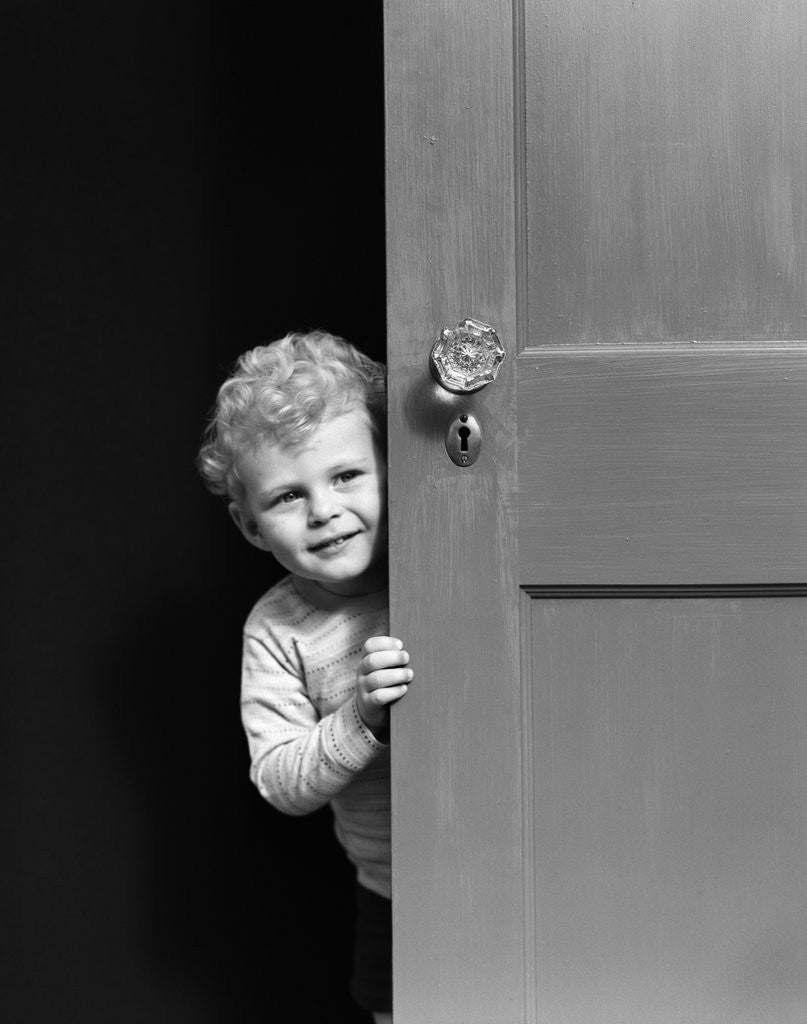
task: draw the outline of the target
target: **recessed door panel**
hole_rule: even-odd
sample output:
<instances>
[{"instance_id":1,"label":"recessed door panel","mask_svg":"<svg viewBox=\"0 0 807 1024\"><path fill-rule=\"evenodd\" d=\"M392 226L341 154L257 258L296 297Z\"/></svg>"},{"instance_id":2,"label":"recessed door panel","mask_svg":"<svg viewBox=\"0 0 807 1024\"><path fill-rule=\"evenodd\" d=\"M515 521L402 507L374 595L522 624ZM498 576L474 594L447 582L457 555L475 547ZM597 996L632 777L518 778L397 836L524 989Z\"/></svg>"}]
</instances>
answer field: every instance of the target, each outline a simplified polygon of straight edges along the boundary
<instances>
[{"instance_id":1,"label":"recessed door panel","mask_svg":"<svg viewBox=\"0 0 807 1024\"><path fill-rule=\"evenodd\" d=\"M529 318L532 345L803 339L807 334L807 278L804 249L807 238L807 154L800 137L807 100L804 54L807 47L807 7L799 2L673 0L603 3L598 0L528 0L524 3L529 255Z\"/></svg>"},{"instance_id":2,"label":"recessed door panel","mask_svg":"<svg viewBox=\"0 0 807 1024\"><path fill-rule=\"evenodd\" d=\"M534 876L534 953L537 1020L563 1024L615 1020L623 1024L679 1024L680 1020L727 1024L800 1024L807 1014L807 953L804 887L807 880L807 600L731 595L724 597L545 598L536 590L525 601L525 632L531 676L528 698L531 735L529 784L533 806L531 859Z\"/></svg>"}]
</instances>

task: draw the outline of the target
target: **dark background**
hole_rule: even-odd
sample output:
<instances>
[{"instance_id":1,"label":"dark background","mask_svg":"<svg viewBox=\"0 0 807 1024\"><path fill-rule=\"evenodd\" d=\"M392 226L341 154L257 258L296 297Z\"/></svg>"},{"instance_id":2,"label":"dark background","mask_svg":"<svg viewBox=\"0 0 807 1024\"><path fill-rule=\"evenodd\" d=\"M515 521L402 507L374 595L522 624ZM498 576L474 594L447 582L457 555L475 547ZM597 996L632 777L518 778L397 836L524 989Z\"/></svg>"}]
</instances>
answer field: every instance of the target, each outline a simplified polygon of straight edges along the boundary
<instances>
[{"instance_id":1,"label":"dark background","mask_svg":"<svg viewBox=\"0 0 807 1024\"><path fill-rule=\"evenodd\" d=\"M0 773L3 801L0 924L0 1016L11 1024L365 1021L347 995L352 875L333 839L328 811L303 819L282 818L251 787L238 709L240 629L247 610L278 575L272 562L242 542L220 501L207 494L195 474L194 456L215 390L239 352L292 330L318 326L343 334L379 359L384 353L383 80L381 4L242 4L181 0L0 2L0 199L3 517Z\"/></svg>"}]
</instances>

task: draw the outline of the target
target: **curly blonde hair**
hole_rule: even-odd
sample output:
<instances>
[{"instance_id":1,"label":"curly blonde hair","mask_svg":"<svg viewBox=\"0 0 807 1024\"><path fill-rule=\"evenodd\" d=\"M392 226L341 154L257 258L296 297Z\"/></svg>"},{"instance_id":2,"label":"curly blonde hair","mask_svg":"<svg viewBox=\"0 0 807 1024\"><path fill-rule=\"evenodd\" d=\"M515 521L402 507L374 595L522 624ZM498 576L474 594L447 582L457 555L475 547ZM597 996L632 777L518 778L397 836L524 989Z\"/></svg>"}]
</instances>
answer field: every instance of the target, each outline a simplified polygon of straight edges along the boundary
<instances>
[{"instance_id":1,"label":"curly blonde hair","mask_svg":"<svg viewBox=\"0 0 807 1024\"><path fill-rule=\"evenodd\" d=\"M323 331L292 333L268 345L257 347L239 356L231 376L221 386L197 461L199 470L208 488L215 493L239 502L243 497L243 486L238 476L237 463L239 455L267 441L290 445L298 443L314 428L326 419L355 408L366 408L375 436L383 448L386 431L386 389L384 365L368 358L343 339Z\"/></svg>"}]
</instances>

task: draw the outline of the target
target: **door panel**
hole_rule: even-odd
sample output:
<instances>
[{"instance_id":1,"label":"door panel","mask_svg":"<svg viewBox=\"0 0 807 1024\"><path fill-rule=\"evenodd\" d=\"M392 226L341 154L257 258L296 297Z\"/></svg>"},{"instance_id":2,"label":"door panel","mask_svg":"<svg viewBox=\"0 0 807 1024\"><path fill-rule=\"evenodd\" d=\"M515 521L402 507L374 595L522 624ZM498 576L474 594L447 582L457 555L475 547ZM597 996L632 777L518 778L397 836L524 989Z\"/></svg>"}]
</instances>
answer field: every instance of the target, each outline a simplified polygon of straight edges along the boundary
<instances>
[{"instance_id":1,"label":"door panel","mask_svg":"<svg viewBox=\"0 0 807 1024\"><path fill-rule=\"evenodd\" d=\"M800 0L772 4L570 0L386 0L390 422L391 628L412 650L416 681L393 715L393 887L395 1024L801 1024L807 1005L807 868L805 848L807 589L807 307L807 174L805 10ZM495 383L471 396L451 395L431 381L427 356L442 327L470 315L496 326L509 354ZM482 424L482 455L468 470L450 462L442 440L449 421L465 410Z\"/></svg>"},{"instance_id":2,"label":"door panel","mask_svg":"<svg viewBox=\"0 0 807 1024\"><path fill-rule=\"evenodd\" d=\"M807 89L803 63L807 44L807 6L798 2L674 0L603 3L599 0L525 0L526 175L528 182L530 344L805 338L807 308L807 154L803 142Z\"/></svg>"},{"instance_id":3,"label":"door panel","mask_svg":"<svg viewBox=\"0 0 807 1024\"><path fill-rule=\"evenodd\" d=\"M520 583L633 584L795 583L803 580L807 556L807 422L807 361L802 346L670 346L563 350L542 348L526 349L518 359Z\"/></svg>"},{"instance_id":4,"label":"door panel","mask_svg":"<svg viewBox=\"0 0 807 1024\"><path fill-rule=\"evenodd\" d=\"M534 877L536 1019L557 1022L618 1021L622 1024L676 1024L680 1021L797 1024L807 1017L803 886L807 873L807 806L804 768L807 757L807 600L761 597L738 589L727 597L548 598L534 591L525 604L524 638L533 667L528 692L531 730L532 873Z\"/></svg>"}]
</instances>

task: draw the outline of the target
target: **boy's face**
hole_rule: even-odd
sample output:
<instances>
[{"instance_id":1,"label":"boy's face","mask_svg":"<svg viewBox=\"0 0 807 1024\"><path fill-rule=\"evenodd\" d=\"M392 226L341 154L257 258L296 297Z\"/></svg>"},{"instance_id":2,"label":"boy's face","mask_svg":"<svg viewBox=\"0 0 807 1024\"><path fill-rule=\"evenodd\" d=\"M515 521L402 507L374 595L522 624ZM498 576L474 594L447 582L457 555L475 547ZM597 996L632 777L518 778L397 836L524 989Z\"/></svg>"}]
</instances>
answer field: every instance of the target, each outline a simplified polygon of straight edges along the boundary
<instances>
[{"instance_id":1,"label":"boy's face","mask_svg":"<svg viewBox=\"0 0 807 1024\"><path fill-rule=\"evenodd\" d=\"M231 514L247 539L259 548L271 552L284 569L317 582L330 591L350 596L381 590L386 581L386 464L376 444L366 412L356 409L323 421L301 443L291 446L270 442L239 458L238 471L245 488L244 502L230 504Z\"/></svg>"}]
</instances>

